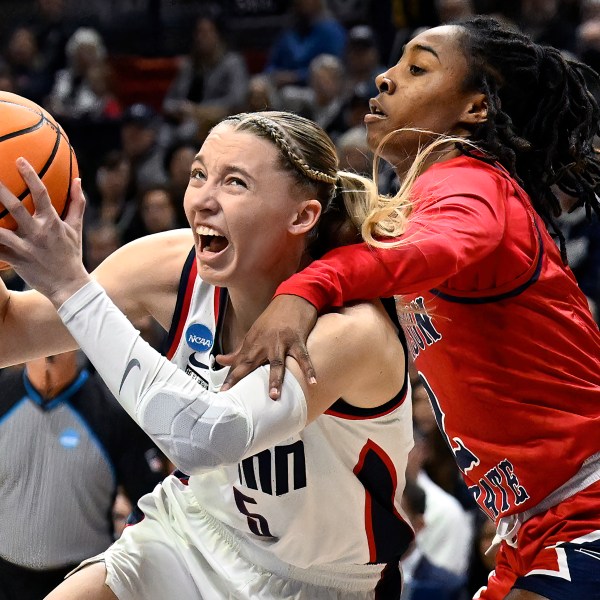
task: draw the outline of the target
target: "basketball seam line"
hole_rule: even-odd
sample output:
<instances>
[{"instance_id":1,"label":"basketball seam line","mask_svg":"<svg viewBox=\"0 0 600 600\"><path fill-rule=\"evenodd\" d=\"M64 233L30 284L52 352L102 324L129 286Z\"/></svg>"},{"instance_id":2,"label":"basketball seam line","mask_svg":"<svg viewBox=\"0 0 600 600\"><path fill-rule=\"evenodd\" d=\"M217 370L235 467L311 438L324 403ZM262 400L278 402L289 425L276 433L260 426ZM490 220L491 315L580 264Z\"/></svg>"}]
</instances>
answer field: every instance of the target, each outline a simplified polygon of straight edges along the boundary
<instances>
[{"instance_id":1,"label":"basketball seam line","mask_svg":"<svg viewBox=\"0 0 600 600\"><path fill-rule=\"evenodd\" d=\"M48 170L56 155L57 154L60 143L62 137L60 127L56 131L57 134L55 143L51 153L48 159L38 174L37 174L40 179L42 179L44 175ZM18 197L21 202L29 195L30 191L27 187ZM4 218L4 217L9 214L6 209L0 213L0 219ZM47 120L42 114L42 122L47 121ZM71 147L69 143L69 153L71 149ZM70 181L69 184L70 187Z\"/></svg>"}]
</instances>

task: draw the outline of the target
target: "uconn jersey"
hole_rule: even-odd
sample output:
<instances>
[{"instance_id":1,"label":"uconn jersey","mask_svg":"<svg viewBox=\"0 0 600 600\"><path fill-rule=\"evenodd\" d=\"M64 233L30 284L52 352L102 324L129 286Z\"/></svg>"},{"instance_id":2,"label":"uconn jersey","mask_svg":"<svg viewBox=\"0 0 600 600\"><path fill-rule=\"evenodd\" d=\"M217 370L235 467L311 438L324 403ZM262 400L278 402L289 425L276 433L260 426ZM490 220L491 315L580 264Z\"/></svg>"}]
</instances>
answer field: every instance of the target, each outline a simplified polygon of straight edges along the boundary
<instances>
[{"instance_id":1,"label":"uconn jersey","mask_svg":"<svg viewBox=\"0 0 600 600\"><path fill-rule=\"evenodd\" d=\"M297 435L271 448L245 459L237 465L222 467L208 473L190 477L189 484L200 504L246 542L267 549L282 560L303 568L318 564L351 564L384 563L397 561L413 539L413 532L400 512L400 501L404 486L407 455L412 446L412 426L408 379L402 391L387 403L375 409L359 409L339 401ZM215 368L212 350L219 333L227 292L203 282L197 276L195 259L192 251L185 265L168 342L168 357L209 390L219 391L227 370Z\"/></svg>"}]
</instances>

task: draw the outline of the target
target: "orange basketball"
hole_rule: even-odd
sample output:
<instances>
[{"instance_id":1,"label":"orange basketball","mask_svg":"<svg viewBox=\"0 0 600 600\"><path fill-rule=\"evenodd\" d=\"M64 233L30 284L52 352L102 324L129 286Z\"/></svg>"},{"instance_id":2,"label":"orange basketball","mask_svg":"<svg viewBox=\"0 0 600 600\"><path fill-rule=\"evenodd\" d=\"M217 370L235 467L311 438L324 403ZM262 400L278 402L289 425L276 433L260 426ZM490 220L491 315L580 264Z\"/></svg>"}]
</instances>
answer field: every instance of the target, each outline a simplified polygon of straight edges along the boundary
<instances>
[{"instance_id":1,"label":"orange basketball","mask_svg":"<svg viewBox=\"0 0 600 600\"><path fill-rule=\"evenodd\" d=\"M46 187L52 202L59 215L64 216L68 203L71 180L79 175L75 154L64 131L52 116L37 104L16 94L0 91L0 181L18 197L32 214L33 204L32 198L17 169L15 162L18 157L23 157L31 164ZM16 223L0 202L0 227L15 230ZM0 263L0 269L8 267L5 263Z\"/></svg>"}]
</instances>

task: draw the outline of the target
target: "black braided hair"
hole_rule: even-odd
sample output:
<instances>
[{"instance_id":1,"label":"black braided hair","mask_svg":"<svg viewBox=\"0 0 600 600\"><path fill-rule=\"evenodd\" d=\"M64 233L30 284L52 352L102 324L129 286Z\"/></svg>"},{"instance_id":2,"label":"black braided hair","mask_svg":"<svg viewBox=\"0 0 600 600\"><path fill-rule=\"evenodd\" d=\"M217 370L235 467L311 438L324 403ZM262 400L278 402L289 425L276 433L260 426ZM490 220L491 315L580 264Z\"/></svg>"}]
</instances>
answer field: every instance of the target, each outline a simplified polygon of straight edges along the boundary
<instances>
[{"instance_id":1,"label":"black braided hair","mask_svg":"<svg viewBox=\"0 0 600 600\"><path fill-rule=\"evenodd\" d=\"M562 213L560 203L553 190L553 185L577 199L574 207L584 206L588 217L594 212L600 216L598 194L600 190L600 157L592 142L599 131L600 110L592 91L600 90L600 76L588 66L566 58L556 48L539 45L523 34L503 27L491 17L477 17L455 23L463 29L461 41L468 64L468 74L464 84L466 90L479 90L488 97L488 119L472 131L471 140L506 168L524 188L530 196L535 209L559 240L563 259L566 263L565 241L554 219ZM469 153L464 146L461 151Z\"/></svg>"}]
</instances>

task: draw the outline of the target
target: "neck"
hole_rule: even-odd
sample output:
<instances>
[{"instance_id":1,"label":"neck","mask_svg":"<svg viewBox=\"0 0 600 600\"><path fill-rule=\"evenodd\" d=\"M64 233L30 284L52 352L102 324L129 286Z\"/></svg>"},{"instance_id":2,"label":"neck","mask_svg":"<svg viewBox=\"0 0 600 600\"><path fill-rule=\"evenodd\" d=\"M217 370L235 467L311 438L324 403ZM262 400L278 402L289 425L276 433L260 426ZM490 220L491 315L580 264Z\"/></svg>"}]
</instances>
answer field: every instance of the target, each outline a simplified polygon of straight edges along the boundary
<instances>
[{"instance_id":1,"label":"neck","mask_svg":"<svg viewBox=\"0 0 600 600\"><path fill-rule=\"evenodd\" d=\"M461 152L457 149L453 147L450 149L444 149L437 151L437 150L428 155L422 164L420 172L423 172L435 164L455 158L461 155ZM390 158L389 161L393 166L398 177L401 181L405 178L413 164L415 159L415 155L410 154L403 157L398 157Z\"/></svg>"},{"instance_id":2,"label":"neck","mask_svg":"<svg viewBox=\"0 0 600 600\"><path fill-rule=\"evenodd\" d=\"M56 369L49 365L45 368L27 368L27 377L34 388L46 401L56 397L74 381L78 373L78 369L76 365L68 368Z\"/></svg>"},{"instance_id":3,"label":"neck","mask_svg":"<svg viewBox=\"0 0 600 600\"><path fill-rule=\"evenodd\" d=\"M232 286L228 286L229 304L223 321L222 342L223 351L228 352L232 351L240 345L250 328L270 303L279 284L307 265L311 260L302 254L289 260L281 261L269 269L253 274L251 279Z\"/></svg>"}]
</instances>

